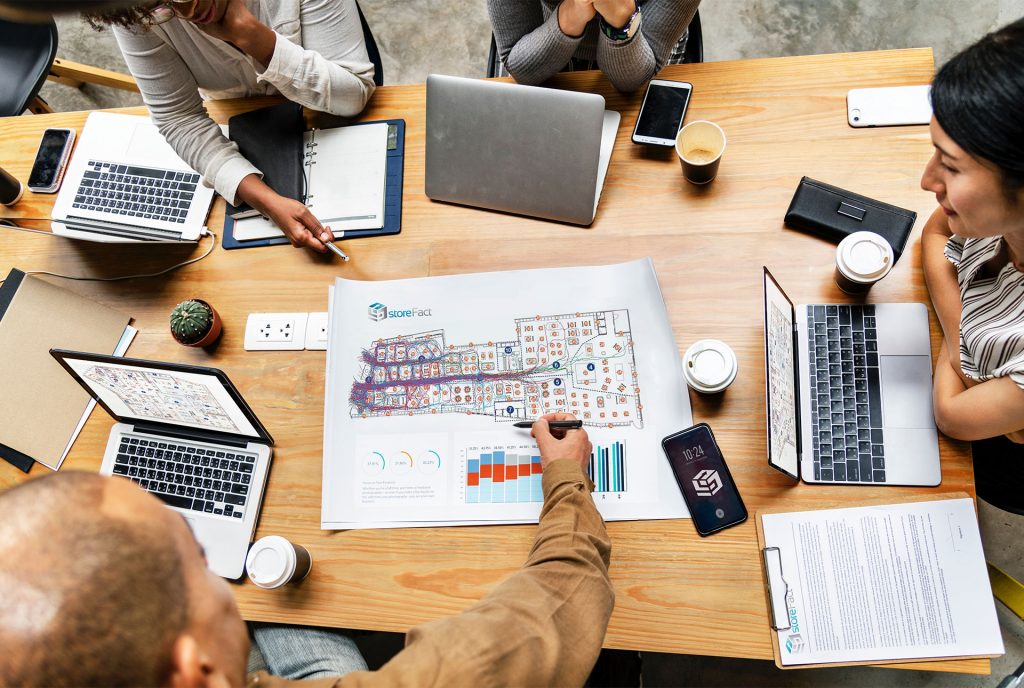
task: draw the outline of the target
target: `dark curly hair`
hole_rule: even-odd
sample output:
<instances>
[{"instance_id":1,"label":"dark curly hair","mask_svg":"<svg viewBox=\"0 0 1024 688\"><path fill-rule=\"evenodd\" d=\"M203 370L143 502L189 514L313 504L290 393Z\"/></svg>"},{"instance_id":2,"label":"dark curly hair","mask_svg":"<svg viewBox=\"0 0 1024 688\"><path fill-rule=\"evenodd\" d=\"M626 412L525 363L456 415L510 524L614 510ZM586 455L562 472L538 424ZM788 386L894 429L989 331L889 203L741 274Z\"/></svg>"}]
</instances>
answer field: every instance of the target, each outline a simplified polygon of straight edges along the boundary
<instances>
[{"instance_id":1,"label":"dark curly hair","mask_svg":"<svg viewBox=\"0 0 1024 688\"><path fill-rule=\"evenodd\" d=\"M119 9L112 9L96 11L82 12L81 16L93 29L100 31L109 26L114 25L129 29L144 27L144 20L152 8L152 2Z\"/></svg>"},{"instance_id":2,"label":"dark curly hair","mask_svg":"<svg viewBox=\"0 0 1024 688\"><path fill-rule=\"evenodd\" d=\"M987 35L949 60L934 78L931 93L933 110L937 123L958 145L970 154L995 166L1000 174L1004 195L1013 203L1024 188L1024 106L1024 18Z\"/></svg>"}]
</instances>

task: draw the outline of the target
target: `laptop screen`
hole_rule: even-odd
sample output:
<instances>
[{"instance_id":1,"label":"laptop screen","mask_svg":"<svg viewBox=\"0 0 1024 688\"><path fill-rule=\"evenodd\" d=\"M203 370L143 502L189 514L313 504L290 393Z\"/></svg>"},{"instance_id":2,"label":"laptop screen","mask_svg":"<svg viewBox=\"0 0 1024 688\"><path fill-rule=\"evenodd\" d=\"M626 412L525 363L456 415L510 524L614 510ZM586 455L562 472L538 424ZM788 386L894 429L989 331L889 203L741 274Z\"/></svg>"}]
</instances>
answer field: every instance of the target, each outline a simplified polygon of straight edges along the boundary
<instances>
[{"instance_id":1,"label":"laptop screen","mask_svg":"<svg viewBox=\"0 0 1024 688\"><path fill-rule=\"evenodd\" d=\"M792 303L765 267L764 272L764 300L766 367L766 392L768 443L768 460L770 465L793 477L798 479L797 422L795 352L793 324L795 313Z\"/></svg>"},{"instance_id":2,"label":"laptop screen","mask_svg":"<svg viewBox=\"0 0 1024 688\"><path fill-rule=\"evenodd\" d=\"M149 422L241 436L267 442L269 437L224 374L215 369L85 354L54 350L53 354L109 413L120 421L133 422Z\"/></svg>"}]
</instances>

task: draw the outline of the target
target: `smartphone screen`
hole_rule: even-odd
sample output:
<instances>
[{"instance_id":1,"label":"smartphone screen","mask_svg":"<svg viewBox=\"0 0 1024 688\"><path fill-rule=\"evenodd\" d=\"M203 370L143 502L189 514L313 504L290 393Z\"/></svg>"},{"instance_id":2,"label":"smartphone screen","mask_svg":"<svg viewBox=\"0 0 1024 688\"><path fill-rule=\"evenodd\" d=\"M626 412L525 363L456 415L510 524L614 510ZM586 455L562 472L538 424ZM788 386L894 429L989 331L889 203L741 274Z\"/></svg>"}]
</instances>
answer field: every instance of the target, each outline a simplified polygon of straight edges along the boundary
<instances>
[{"instance_id":1,"label":"smartphone screen","mask_svg":"<svg viewBox=\"0 0 1024 688\"><path fill-rule=\"evenodd\" d=\"M708 424L703 423L665 438L662 444L698 533L705 536L745 521L747 517L747 512Z\"/></svg>"},{"instance_id":2,"label":"smartphone screen","mask_svg":"<svg viewBox=\"0 0 1024 688\"><path fill-rule=\"evenodd\" d=\"M52 186L56 183L64 153L70 133L68 130L48 129L44 133L28 182L29 187L47 188Z\"/></svg>"},{"instance_id":3,"label":"smartphone screen","mask_svg":"<svg viewBox=\"0 0 1024 688\"><path fill-rule=\"evenodd\" d=\"M676 86L670 86L656 80L651 82L644 99L634 133L634 141L639 139L645 142L653 142L648 139L659 139L670 142L666 145L673 145L686 111L691 92L691 85L683 82L672 82Z\"/></svg>"}]
</instances>

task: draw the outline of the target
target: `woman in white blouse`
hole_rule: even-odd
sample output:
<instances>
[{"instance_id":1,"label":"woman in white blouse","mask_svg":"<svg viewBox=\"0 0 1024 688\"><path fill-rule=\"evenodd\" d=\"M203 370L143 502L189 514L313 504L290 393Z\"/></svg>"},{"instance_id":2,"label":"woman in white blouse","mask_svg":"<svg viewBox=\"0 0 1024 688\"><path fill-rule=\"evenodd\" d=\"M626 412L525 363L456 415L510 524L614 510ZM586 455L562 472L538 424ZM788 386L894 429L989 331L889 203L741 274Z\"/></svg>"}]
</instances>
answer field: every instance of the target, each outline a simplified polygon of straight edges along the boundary
<instances>
[{"instance_id":1,"label":"woman in white blouse","mask_svg":"<svg viewBox=\"0 0 1024 688\"><path fill-rule=\"evenodd\" d=\"M95 25L111 24L129 69L137 81L154 122L176 152L229 202L237 204L243 201L270 217L296 246L306 246L322 252L334 236L298 201L280 196L263 183L260 171L242 156L203 109L202 99L278 94L311 109L351 117L363 110L374 89L374 69L367 54L355 0L167 0L144 2L126 9L87 13L86 17Z\"/></svg>"},{"instance_id":2,"label":"woman in white blouse","mask_svg":"<svg viewBox=\"0 0 1024 688\"><path fill-rule=\"evenodd\" d=\"M922 188L935 193L939 206L925 225L922 237L922 262L928 288L944 334L934 376L934 411L939 430L956 439L973 440L978 494L998 506L1024 513L1024 390L1024 115L1024 19L990 34L949 61L936 75L932 89L933 117L930 129L935 150L921 180Z\"/></svg>"}]
</instances>

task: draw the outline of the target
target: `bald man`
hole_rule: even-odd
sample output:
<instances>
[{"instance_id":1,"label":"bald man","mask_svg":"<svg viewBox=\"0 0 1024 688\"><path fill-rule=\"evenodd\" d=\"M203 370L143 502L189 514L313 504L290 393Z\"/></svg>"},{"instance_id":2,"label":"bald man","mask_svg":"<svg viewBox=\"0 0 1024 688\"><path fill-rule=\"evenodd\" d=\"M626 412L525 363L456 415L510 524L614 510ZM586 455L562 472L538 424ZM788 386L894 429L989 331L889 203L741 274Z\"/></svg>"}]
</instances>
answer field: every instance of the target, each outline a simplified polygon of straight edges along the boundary
<instances>
[{"instance_id":1,"label":"bald man","mask_svg":"<svg viewBox=\"0 0 1024 688\"><path fill-rule=\"evenodd\" d=\"M23 483L0 497L0 685L207 686L245 686L249 638L228 584L206 568L204 555L183 518L128 480L81 473L61 473ZM406 647L378 672L358 671L336 678L305 682L303 686L439 685L581 685L596 661L615 598L607 573L611 544L589 492L594 488L584 473L592 448L585 430L573 430L553 436L546 421L573 418L564 414L550 414L533 426L542 457L544 502L534 544L524 567L463 613L416 627L407 634ZM280 686L287 682L260 672L248 678L249 685Z\"/></svg>"}]
</instances>

